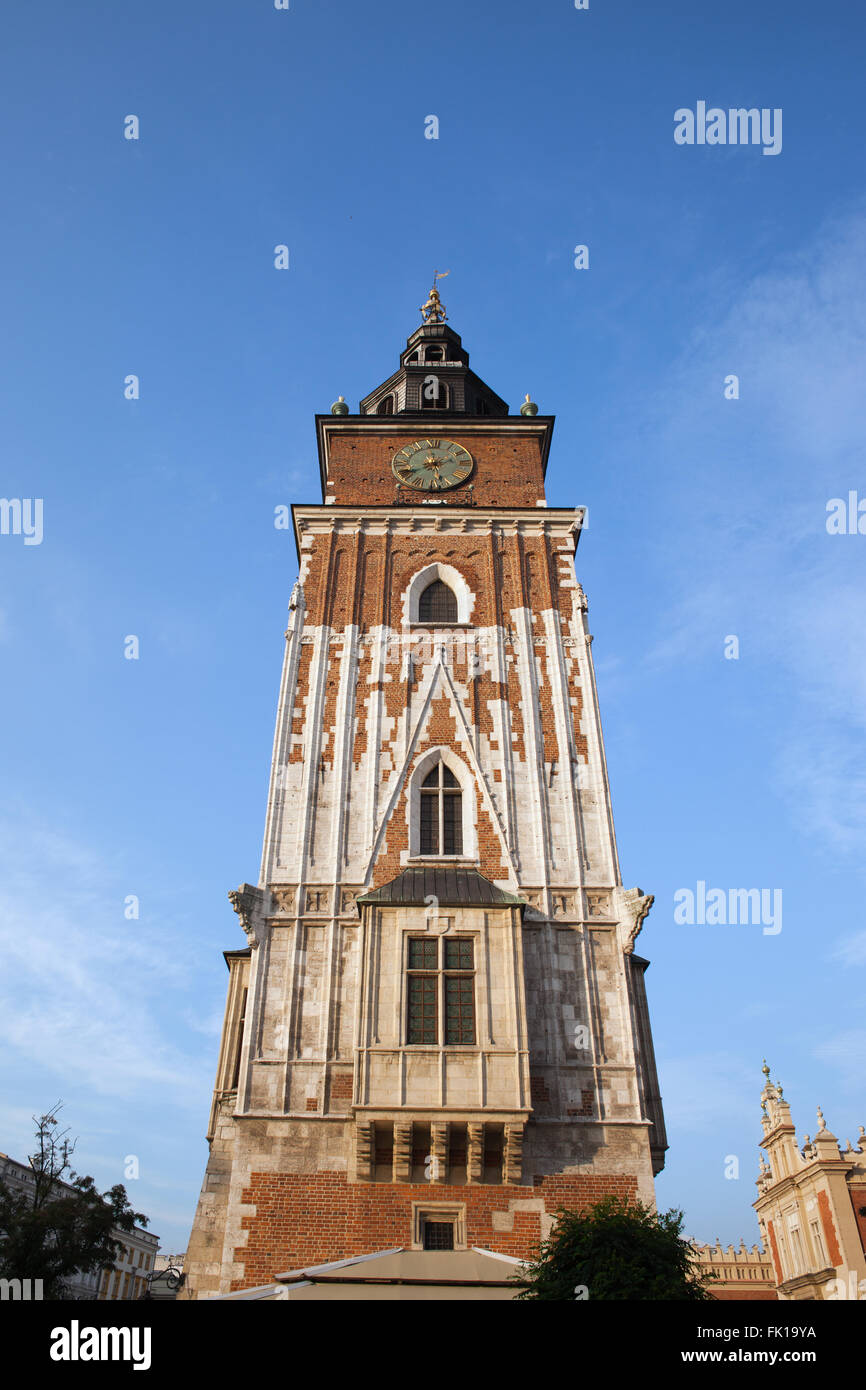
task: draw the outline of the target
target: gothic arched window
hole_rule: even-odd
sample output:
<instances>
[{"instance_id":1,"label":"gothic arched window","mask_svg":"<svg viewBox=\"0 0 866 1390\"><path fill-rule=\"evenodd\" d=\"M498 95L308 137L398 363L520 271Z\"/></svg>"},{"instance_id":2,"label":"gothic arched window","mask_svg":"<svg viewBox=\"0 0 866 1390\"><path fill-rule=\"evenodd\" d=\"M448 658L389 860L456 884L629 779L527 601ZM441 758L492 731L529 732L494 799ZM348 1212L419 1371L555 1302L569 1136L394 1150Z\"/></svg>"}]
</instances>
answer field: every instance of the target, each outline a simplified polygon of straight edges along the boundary
<instances>
[{"instance_id":1,"label":"gothic arched window","mask_svg":"<svg viewBox=\"0 0 866 1390\"><path fill-rule=\"evenodd\" d=\"M420 790L420 854L425 855L461 855L463 850L462 829L462 795L459 782L451 770L440 760L423 780Z\"/></svg>"},{"instance_id":2,"label":"gothic arched window","mask_svg":"<svg viewBox=\"0 0 866 1390\"><path fill-rule=\"evenodd\" d=\"M458 606L456 594L443 581L436 579L426 587L420 596L418 612L418 622L450 623L458 623Z\"/></svg>"},{"instance_id":3,"label":"gothic arched window","mask_svg":"<svg viewBox=\"0 0 866 1390\"><path fill-rule=\"evenodd\" d=\"M394 408L394 399L392 395L388 395L380 402L377 408L377 414L382 415L388 415L393 414Z\"/></svg>"}]
</instances>

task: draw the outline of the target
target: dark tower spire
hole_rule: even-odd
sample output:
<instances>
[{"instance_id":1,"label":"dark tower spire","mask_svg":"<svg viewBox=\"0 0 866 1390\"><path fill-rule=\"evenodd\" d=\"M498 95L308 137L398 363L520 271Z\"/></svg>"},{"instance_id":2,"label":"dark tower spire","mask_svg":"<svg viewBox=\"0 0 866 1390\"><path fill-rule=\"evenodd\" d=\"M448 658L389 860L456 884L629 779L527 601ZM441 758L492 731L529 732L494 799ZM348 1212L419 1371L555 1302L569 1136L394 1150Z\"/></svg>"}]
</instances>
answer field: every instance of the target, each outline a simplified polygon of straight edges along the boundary
<instances>
[{"instance_id":1,"label":"dark tower spire","mask_svg":"<svg viewBox=\"0 0 866 1390\"><path fill-rule=\"evenodd\" d=\"M427 301L420 309L424 322L409 337L400 358L400 367L395 373L360 402L360 414L405 414L426 416L431 412L453 415L501 418L508 415L508 405L469 368L469 354L462 346L461 338L445 321L447 316L436 286L436 280L449 272L435 272L433 288Z\"/></svg>"}]
</instances>

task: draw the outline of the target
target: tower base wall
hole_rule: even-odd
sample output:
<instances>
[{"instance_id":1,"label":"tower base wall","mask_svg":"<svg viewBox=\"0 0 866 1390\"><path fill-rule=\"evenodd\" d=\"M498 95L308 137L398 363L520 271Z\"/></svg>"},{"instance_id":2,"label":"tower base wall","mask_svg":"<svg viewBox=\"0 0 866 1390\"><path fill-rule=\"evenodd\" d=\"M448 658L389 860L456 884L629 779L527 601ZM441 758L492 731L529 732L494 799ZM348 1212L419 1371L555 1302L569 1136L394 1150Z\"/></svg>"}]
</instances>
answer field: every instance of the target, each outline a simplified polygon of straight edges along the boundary
<instances>
[{"instance_id":1,"label":"tower base wall","mask_svg":"<svg viewBox=\"0 0 866 1390\"><path fill-rule=\"evenodd\" d=\"M584 1208L609 1195L654 1202L647 1129L598 1125L529 1124L522 1184L484 1183L353 1181L345 1157L351 1128L338 1122L322 1124L225 1116L218 1121L189 1247L181 1298L193 1299L265 1284L286 1270L396 1247L418 1247L418 1209L450 1205L460 1211L462 1243L520 1258L530 1258L551 1231L558 1208ZM563 1161L566 1142L570 1163Z\"/></svg>"}]
</instances>

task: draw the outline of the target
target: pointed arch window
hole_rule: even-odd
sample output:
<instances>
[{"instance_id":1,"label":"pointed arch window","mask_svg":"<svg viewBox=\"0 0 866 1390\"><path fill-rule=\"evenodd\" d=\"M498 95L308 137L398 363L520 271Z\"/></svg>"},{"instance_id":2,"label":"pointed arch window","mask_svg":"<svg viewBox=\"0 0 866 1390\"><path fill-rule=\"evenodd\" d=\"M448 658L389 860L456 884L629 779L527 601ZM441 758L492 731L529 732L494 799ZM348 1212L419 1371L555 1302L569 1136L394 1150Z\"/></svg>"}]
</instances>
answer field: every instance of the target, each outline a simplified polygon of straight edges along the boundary
<instances>
[{"instance_id":1,"label":"pointed arch window","mask_svg":"<svg viewBox=\"0 0 866 1390\"><path fill-rule=\"evenodd\" d=\"M443 623L449 624L458 622L458 606L457 597L453 590L440 579L435 579L424 589L419 598L418 622Z\"/></svg>"},{"instance_id":2,"label":"pointed arch window","mask_svg":"<svg viewBox=\"0 0 866 1390\"><path fill-rule=\"evenodd\" d=\"M459 782L451 770L440 760L423 780L420 790L420 851L422 855L442 856L461 855L463 851L462 820L462 794Z\"/></svg>"}]
</instances>

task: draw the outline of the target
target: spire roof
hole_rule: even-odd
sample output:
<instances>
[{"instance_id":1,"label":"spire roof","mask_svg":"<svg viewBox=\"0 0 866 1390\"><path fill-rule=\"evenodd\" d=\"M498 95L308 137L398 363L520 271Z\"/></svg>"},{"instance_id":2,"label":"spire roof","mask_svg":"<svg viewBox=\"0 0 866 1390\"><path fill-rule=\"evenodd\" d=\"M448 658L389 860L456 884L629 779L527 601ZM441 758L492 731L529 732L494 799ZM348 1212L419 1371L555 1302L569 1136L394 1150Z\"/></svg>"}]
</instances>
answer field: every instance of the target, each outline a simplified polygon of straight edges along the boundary
<instances>
[{"instance_id":1,"label":"spire roof","mask_svg":"<svg viewBox=\"0 0 866 1390\"><path fill-rule=\"evenodd\" d=\"M446 322L447 315L435 282L450 272L434 272L434 283L427 300L421 307L422 323L409 335L396 372L367 395L360 403L360 413L367 415L423 415L424 419L457 415L503 417L509 414L508 404L469 368L469 354L463 346L460 335Z\"/></svg>"}]
</instances>

